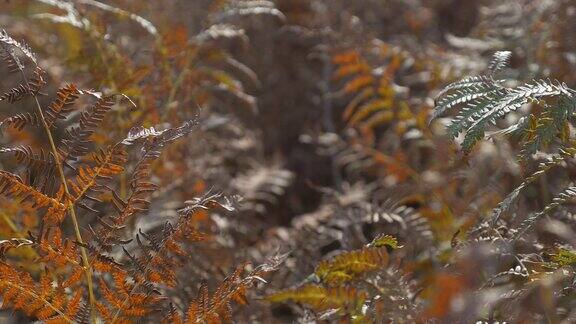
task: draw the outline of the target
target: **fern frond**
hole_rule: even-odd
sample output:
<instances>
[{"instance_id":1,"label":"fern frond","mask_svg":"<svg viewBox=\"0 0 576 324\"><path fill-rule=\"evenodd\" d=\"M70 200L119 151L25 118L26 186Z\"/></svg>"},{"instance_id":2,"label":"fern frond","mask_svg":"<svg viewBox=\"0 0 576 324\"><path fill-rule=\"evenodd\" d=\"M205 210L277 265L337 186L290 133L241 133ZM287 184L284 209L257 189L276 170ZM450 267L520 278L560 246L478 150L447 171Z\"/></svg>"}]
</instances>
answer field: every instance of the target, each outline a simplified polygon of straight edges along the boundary
<instances>
[{"instance_id":1,"label":"fern frond","mask_svg":"<svg viewBox=\"0 0 576 324\"><path fill-rule=\"evenodd\" d=\"M56 120L61 119L65 119L67 114L68 114L72 111L71 107L78 98L81 93L79 89L73 84L69 84L57 90L56 98L47 108L44 113L47 125L50 127L53 127Z\"/></svg>"},{"instance_id":2,"label":"fern frond","mask_svg":"<svg viewBox=\"0 0 576 324\"><path fill-rule=\"evenodd\" d=\"M112 176L116 175L122 172L124 169L123 165L127 162L127 155L124 149L120 145L116 145L92 154L92 159L96 165L91 167L87 166L79 166L77 176L73 179L68 180L72 202L75 203L81 200L84 196L90 192L100 193L107 188L99 182L112 179Z\"/></svg>"},{"instance_id":3,"label":"fern frond","mask_svg":"<svg viewBox=\"0 0 576 324\"><path fill-rule=\"evenodd\" d=\"M257 166L252 170L235 178L232 184L242 194L243 200L243 209L250 210L259 213L265 213L269 206L275 204L279 201L279 197L283 196L292 182L294 177L293 173L288 170L275 166L266 167L264 166Z\"/></svg>"},{"instance_id":4,"label":"fern frond","mask_svg":"<svg viewBox=\"0 0 576 324\"><path fill-rule=\"evenodd\" d=\"M131 191L129 197L125 200L120 197L113 191L112 201L116 210L118 215L112 218L112 224L103 224L105 225L96 237L99 244L103 249L109 251L112 247L111 242L116 242L120 240L114 233L118 229L122 228L128 219L139 213L142 213L148 210L151 194L156 190L157 186L149 180L151 169L151 163L159 157L164 146L173 141L191 132L197 126L196 121L190 121L177 128L172 128L161 131L157 131L153 128L146 129L141 127L133 128L129 133L127 137L118 144L133 145L138 142L147 141L144 145L142 155L136 166L131 178L130 183Z\"/></svg>"},{"instance_id":5,"label":"fern frond","mask_svg":"<svg viewBox=\"0 0 576 324\"><path fill-rule=\"evenodd\" d=\"M23 312L28 315L50 323L70 323L74 322L81 309L82 291L76 291L69 299L60 283L54 288L52 277L49 273L43 273L40 278L40 282L36 283L28 273L16 270L11 266L4 262L0 262L0 291L2 295L3 308L9 307Z\"/></svg>"},{"instance_id":6,"label":"fern frond","mask_svg":"<svg viewBox=\"0 0 576 324\"><path fill-rule=\"evenodd\" d=\"M128 283L126 273L119 271L112 273L114 283L114 288L109 287L107 283L102 279L98 283L105 301L115 309L120 311L121 315L120 319L138 318L150 313L155 310L155 306L161 301L161 297L152 291L147 291L143 285L139 291L135 291L134 284ZM110 320L107 312L102 309L103 305L99 307L104 318Z\"/></svg>"},{"instance_id":7,"label":"fern frond","mask_svg":"<svg viewBox=\"0 0 576 324\"><path fill-rule=\"evenodd\" d=\"M472 76L466 77L458 81L452 83L443 88L437 95L436 98L442 98L447 93L454 90L463 90L472 88L476 87L485 88L495 87L494 86L496 82L496 86L500 84L501 80L495 80L492 76L480 75L478 76Z\"/></svg>"},{"instance_id":8,"label":"fern frond","mask_svg":"<svg viewBox=\"0 0 576 324\"><path fill-rule=\"evenodd\" d=\"M64 238L59 227L49 228L42 236L41 239L37 238L33 239L37 246L40 257L40 260L57 268L68 266L81 269L82 265L78 251L78 246L70 240Z\"/></svg>"},{"instance_id":9,"label":"fern frond","mask_svg":"<svg viewBox=\"0 0 576 324\"><path fill-rule=\"evenodd\" d=\"M6 101L9 103L13 103L21 100L27 96L27 95L34 96L38 94L40 90L46 83L43 76L46 73L41 68L37 67L34 72L32 78L28 82L19 84L19 85L0 95L0 101Z\"/></svg>"},{"instance_id":10,"label":"fern frond","mask_svg":"<svg viewBox=\"0 0 576 324\"><path fill-rule=\"evenodd\" d=\"M389 262L389 256L385 247L378 247L368 247L358 250L346 252L336 255L333 259L321 261L316 268L315 273L322 281L330 285L336 285L353 280L373 271L386 267Z\"/></svg>"},{"instance_id":11,"label":"fern frond","mask_svg":"<svg viewBox=\"0 0 576 324\"><path fill-rule=\"evenodd\" d=\"M559 153L551 156L544 162L539 163L538 169L530 175L501 202L498 205L492 212L491 222L494 224L500 219L501 215L508 210L519 195L521 191L529 185L537 180L548 171L569 159L573 158L576 154L576 147L567 147L559 150Z\"/></svg>"},{"instance_id":12,"label":"fern frond","mask_svg":"<svg viewBox=\"0 0 576 324\"><path fill-rule=\"evenodd\" d=\"M9 154L14 156L17 162L25 166L26 170L26 174L25 178L26 182L30 184L45 194L52 195L58 191L60 183L55 180L56 176L56 165L54 157L52 153L43 151L41 148L39 152L34 151L30 146L18 146L11 148L4 148L0 149L0 154Z\"/></svg>"},{"instance_id":13,"label":"fern frond","mask_svg":"<svg viewBox=\"0 0 576 324\"><path fill-rule=\"evenodd\" d=\"M488 69L493 73L499 72L500 71L509 65L511 57L512 57L512 52L508 51L498 51L493 54L493 57L489 64Z\"/></svg>"},{"instance_id":14,"label":"fern frond","mask_svg":"<svg viewBox=\"0 0 576 324\"><path fill-rule=\"evenodd\" d=\"M33 169L41 173L46 172L50 168L54 167L54 158L52 154L41 149L40 152L36 152L29 146L18 146L11 148L1 148L0 151L1 154L13 154L17 161L18 162L25 165L28 170Z\"/></svg>"},{"instance_id":15,"label":"fern frond","mask_svg":"<svg viewBox=\"0 0 576 324\"><path fill-rule=\"evenodd\" d=\"M306 305L317 311L324 311L330 309L336 309L359 310L368 297L367 293L354 287L325 287L314 284L307 284L296 288L278 292L274 294L267 296L266 299L271 302L276 303L293 302Z\"/></svg>"},{"instance_id":16,"label":"fern frond","mask_svg":"<svg viewBox=\"0 0 576 324\"><path fill-rule=\"evenodd\" d=\"M13 103L18 101L22 99L28 94L30 93L30 89L29 89L27 84L21 84L0 95L0 101L6 101L9 103Z\"/></svg>"},{"instance_id":17,"label":"fern frond","mask_svg":"<svg viewBox=\"0 0 576 324\"><path fill-rule=\"evenodd\" d=\"M547 214L554 209L555 209L576 196L576 186L570 186L562 191L555 197L552 200L549 204L544 207L544 209L536 213L529 215L521 224L518 232L515 236L516 240L521 237L536 223L538 219Z\"/></svg>"},{"instance_id":18,"label":"fern frond","mask_svg":"<svg viewBox=\"0 0 576 324\"><path fill-rule=\"evenodd\" d=\"M0 127L11 127L19 131L23 129L24 127L28 125L36 127L40 126L40 119L36 113L32 112L33 113L23 113L12 116L5 119L0 123Z\"/></svg>"},{"instance_id":19,"label":"fern frond","mask_svg":"<svg viewBox=\"0 0 576 324\"><path fill-rule=\"evenodd\" d=\"M501 93L507 91L493 82L486 81L481 83L474 83L464 86L464 84L460 86L454 86L455 90L437 100L436 104L436 108L433 114L432 118L436 118L451 110L456 107L464 104L468 104L472 105L474 102L483 101L484 98L490 98L496 96Z\"/></svg>"},{"instance_id":20,"label":"fern frond","mask_svg":"<svg viewBox=\"0 0 576 324\"><path fill-rule=\"evenodd\" d=\"M4 171L0 171L0 194L22 201L31 201L34 208L47 208L44 218L49 224L59 224L64 218L66 214L66 204L62 203L63 195L61 191L58 198L52 198L25 184L22 181L19 177L11 173Z\"/></svg>"},{"instance_id":21,"label":"fern frond","mask_svg":"<svg viewBox=\"0 0 576 324\"><path fill-rule=\"evenodd\" d=\"M206 235L198 231L191 221L196 213L201 210L206 210L215 205L220 206L220 204L217 200L219 195L203 197L198 201L180 210L177 224L166 223L160 232L156 234L140 232L136 237L140 254L136 257L132 256L125 250L136 271L134 276L138 282L144 282L172 286L176 285L176 275L175 270L181 266L180 258L187 256L181 245L184 242L194 242L203 241L207 239ZM145 239L146 243L142 241L141 237Z\"/></svg>"},{"instance_id":22,"label":"fern frond","mask_svg":"<svg viewBox=\"0 0 576 324\"><path fill-rule=\"evenodd\" d=\"M500 118L509 113L516 110L530 101L548 97L562 96L572 97L572 90L563 85L557 85L553 84L549 81L544 81L540 80L530 84L523 85L511 90L505 97L489 106L478 110L472 117L474 121L471 126L467 129L467 133L482 129L490 122L495 123L496 119Z\"/></svg>"},{"instance_id":23,"label":"fern frond","mask_svg":"<svg viewBox=\"0 0 576 324\"><path fill-rule=\"evenodd\" d=\"M23 71L25 67L16 54L14 48L7 45L3 43L0 43L0 60L4 62L7 65L9 72L13 73Z\"/></svg>"},{"instance_id":24,"label":"fern frond","mask_svg":"<svg viewBox=\"0 0 576 324\"><path fill-rule=\"evenodd\" d=\"M544 143L549 142L574 112L575 102L574 91L563 84L556 84L548 80L538 80L512 88L504 87L501 80L494 80L492 76L480 76L476 77L470 77L447 86L438 97L432 118L435 118L454 108L464 105L448 127L449 133L453 138L464 132L462 147L465 152L469 152L478 141L484 138L487 127L501 118L525 105L532 102L544 104L548 100L554 98L558 100L558 109L547 108L541 119L528 138L524 151L528 154L535 151ZM506 66L510 56L510 52L497 52L490 66L492 75ZM517 124L508 128L514 131L524 130L524 119L521 118Z\"/></svg>"},{"instance_id":25,"label":"fern frond","mask_svg":"<svg viewBox=\"0 0 576 324\"><path fill-rule=\"evenodd\" d=\"M231 310L231 302L233 301L242 305L247 304L246 295L247 291L254 281L258 280L263 281L261 277L264 273L276 270L285 257L274 258L275 259L256 268L247 276L242 278L242 272L244 271L245 265L238 266L235 271L224 279L218 286L212 296L209 295L208 287L205 282L200 287L197 298L189 305L186 313L187 321L191 323L219 323L223 320L230 320L232 315Z\"/></svg>"},{"instance_id":26,"label":"fern frond","mask_svg":"<svg viewBox=\"0 0 576 324\"><path fill-rule=\"evenodd\" d=\"M10 46L17 48L36 65L37 65L37 60L36 55L31 49L28 45L21 42L19 42L14 39L8 34L6 30L0 30L0 43L3 43Z\"/></svg>"},{"instance_id":27,"label":"fern frond","mask_svg":"<svg viewBox=\"0 0 576 324\"><path fill-rule=\"evenodd\" d=\"M58 149L62 156L62 160L69 164L69 161L76 161L78 158L87 154L89 149L90 138L94 132L103 120L106 113L112 108L115 103L115 96L105 96L98 99L96 103L90 107L87 111L82 112L79 124L66 130L66 135Z\"/></svg>"}]
</instances>

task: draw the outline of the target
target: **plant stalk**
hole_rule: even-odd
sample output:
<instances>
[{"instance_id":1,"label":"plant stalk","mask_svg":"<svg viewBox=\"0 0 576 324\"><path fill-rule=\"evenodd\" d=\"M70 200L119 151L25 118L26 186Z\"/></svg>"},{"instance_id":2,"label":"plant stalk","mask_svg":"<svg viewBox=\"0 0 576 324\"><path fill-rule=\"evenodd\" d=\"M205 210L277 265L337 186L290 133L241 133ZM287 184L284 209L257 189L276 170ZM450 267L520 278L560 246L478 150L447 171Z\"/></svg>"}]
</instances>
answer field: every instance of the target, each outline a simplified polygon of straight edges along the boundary
<instances>
[{"instance_id":1,"label":"plant stalk","mask_svg":"<svg viewBox=\"0 0 576 324\"><path fill-rule=\"evenodd\" d=\"M87 252L81 234L77 216L74 208L74 204L68 202L68 207L71 217L75 233L75 236L80 246L81 255L85 273L89 296L91 319L92 323L95 323L95 317L94 310L95 300L92 277L92 269L89 261ZM67 184L67 180L64 174L63 168L52 134L44 116L41 106L36 95L33 95L37 107L37 111L46 133L50 144L54 159L63 187L67 199L71 196Z\"/></svg>"}]
</instances>

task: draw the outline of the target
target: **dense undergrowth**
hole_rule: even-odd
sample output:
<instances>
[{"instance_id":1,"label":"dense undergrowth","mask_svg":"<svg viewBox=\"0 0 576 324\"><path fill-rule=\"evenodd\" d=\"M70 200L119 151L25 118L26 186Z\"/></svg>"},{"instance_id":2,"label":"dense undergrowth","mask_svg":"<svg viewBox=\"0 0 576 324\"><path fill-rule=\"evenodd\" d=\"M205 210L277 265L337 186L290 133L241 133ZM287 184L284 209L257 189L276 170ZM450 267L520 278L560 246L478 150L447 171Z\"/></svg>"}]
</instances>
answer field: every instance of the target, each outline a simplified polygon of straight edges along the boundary
<instances>
[{"instance_id":1,"label":"dense undergrowth","mask_svg":"<svg viewBox=\"0 0 576 324\"><path fill-rule=\"evenodd\" d=\"M95 323L218 323L222 322L291 323L329 322L360 323L575 322L576 255L574 201L576 83L574 41L576 7L571 1L337 0L228 1L224 0L106 1L84 0L7 0L0 3L0 293L2 322Z\"/></svg>"}]
</instances>

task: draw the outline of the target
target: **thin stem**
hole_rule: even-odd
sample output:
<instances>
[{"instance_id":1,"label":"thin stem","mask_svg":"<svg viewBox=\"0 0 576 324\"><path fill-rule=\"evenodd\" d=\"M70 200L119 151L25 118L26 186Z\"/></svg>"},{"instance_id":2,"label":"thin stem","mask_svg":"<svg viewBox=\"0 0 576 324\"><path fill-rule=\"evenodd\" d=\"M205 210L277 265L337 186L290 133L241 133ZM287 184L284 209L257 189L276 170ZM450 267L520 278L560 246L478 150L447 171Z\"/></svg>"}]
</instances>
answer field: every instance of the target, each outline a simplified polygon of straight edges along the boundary
<instances>
[{"instance_id":1,"label":"thin stem","mask_svg":"<svg viewBox=\"0 0 576 324\"><path fill-rule=\"evenodd\" d=\"M93 289L92 274L91 267L81 234L78 221L73 204L68 202L68 209L69 209L75 232L76 239L80 245L81 255L84 267L89 294L90 309L92 322L95 322L94 311L95 298ZM31 94L35 101L38 115L41 121L50 143L52 154L54 155L54 159L64 190L66 198L67 200L71 196L67 184L67 180L64 174L63 168L50 128L45 119L44 114L36 94L31 91ZM22 68L20 71L25 83L29 84L28 80Z\"/></svg>"},{"instance_id":2,"label":"thin stem","mask_svg":"<svg viewBox=\"0 0 576 324\"><path fill-rule=\"evenodd\" d=\"M75 212L74 205L75 204L69 203L68 206L73 224L76 239L79 244L86 277L86 281L88 286L89 298L92 323L95 322L94 315L94 310L95 298L93 288L92 275L92 271L87 252L84 246L84 242L81 234L77 216ZM52 134L45 118L39 102L35 94L34 97L36 103L39 116L49 140L52 152L54 156L55 163L67 198L71 197L67 184L67 180L64 173L62 165Z\"/></svg>"},{"instance_id":3,"label":"thin stem","mask_svg":"<svg viewBox=\"0 0 576 324\"><path fill-rule=\"evenodd\" d=\"M5 221L12 231L16 233L20 233L20 231L15 224L6 213L2 212L0 212L0 217Z\"/></svg>"}]
</instances>

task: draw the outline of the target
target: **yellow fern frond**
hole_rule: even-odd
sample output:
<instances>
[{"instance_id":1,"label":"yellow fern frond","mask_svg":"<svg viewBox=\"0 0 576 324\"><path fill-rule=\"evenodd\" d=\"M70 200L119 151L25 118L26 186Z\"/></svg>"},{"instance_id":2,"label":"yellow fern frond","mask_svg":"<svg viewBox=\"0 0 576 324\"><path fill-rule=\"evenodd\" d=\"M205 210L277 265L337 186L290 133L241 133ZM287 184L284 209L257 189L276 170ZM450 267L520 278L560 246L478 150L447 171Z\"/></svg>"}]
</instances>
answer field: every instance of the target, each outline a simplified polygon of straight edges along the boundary
<instances>
[{"instance_id":1,"label":"yellow fern frond","mask_svg":"<svg viewBox=\"0 0 576 324\"><path fill-rule=\"evenodd\" d=\"M367 273L386 267L389 262L389 256L385 247L378 248L367 247L362 249L348 252L344 252L336 256L330 260L325 260L319 263L314 273L324 282L330 285L336 285L353 280Z\"/></svg>"},{"instance_id":2,"label":"yellow fern frond","mask_svg":"<svg viewBox=\"0 0 576 324\"><path fill-rule=\"evenodd\" d=\"M355 310L359 309L368 297L367 293L352 287L325 287L313 284L307 284L296 288L282 291L266 297L268 301L276 303L287 302L292 302L306 305L317 311L322 311L330 309L340 309Z\"/></svg>"}]
</instances>

